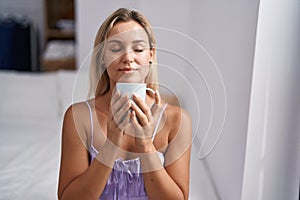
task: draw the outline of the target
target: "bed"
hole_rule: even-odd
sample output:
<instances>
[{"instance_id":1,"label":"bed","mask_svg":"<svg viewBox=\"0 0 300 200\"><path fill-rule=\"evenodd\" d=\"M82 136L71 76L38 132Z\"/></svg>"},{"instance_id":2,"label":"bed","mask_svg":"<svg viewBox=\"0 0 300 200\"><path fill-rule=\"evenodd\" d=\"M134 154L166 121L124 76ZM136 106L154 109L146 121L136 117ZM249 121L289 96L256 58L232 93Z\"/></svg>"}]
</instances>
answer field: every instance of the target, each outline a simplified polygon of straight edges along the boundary
<instances>
[{"instance_id":1,"label":"bed","mask_svg":"<svg viewBox=\"0 0 300 200\"><path fill-rule=\"evenodd\" d=\"M6 71L0 71L0 157L1 161L0 166L0 199L41 199L48 200L57 199L57 188L60 158L61 133L62 121L64 112L69 105L73 102L84 100L87 94L88 85L87 76L88 72L62 71L43 73L37 73ZM191 185L190 200L196 200L207 199L214 200L219 198L204 162L197 159L196 152L197 147L193 147L191 165Z\"/></svg>"}]
</instances>

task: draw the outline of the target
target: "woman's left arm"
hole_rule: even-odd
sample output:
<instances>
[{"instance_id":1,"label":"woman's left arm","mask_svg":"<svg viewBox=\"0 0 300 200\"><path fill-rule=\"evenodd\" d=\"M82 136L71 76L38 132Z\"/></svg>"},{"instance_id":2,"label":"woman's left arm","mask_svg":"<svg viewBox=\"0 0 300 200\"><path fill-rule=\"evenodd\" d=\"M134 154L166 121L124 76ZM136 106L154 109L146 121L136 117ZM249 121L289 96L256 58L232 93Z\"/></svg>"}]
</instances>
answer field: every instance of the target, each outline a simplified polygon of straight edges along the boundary
<instances>
[{"instance_id":1,"label":"woman's left arm","mask_svg":"<svg viewBox=\"0 0 300 200\"><path fill-rule=\"evenodd\" d=\"M176 108L169 117L172 122L172 128L169 133L169 143L165 155L165 166L163 166L158 156L157 151L154 146L151 139L146 135L145 138L139 138L140 147L142 153L141 162L145 186L148 197L152 200L160 199L187 200L189 195L190 160L191 145L192 141L192 120L187 112L180 108ZM135 125L143 128L144 132L147 132L147 128L146 121L152 116L146 116L150 114L145 107L140 110L134 106L132 120ZM135 100L139 106L143 107L143 103L136 99ZM158 97L155 102L160 104L160 97ZM142 125L139 126L135 116L137 117Z\"/></svg>"}]
</instances>

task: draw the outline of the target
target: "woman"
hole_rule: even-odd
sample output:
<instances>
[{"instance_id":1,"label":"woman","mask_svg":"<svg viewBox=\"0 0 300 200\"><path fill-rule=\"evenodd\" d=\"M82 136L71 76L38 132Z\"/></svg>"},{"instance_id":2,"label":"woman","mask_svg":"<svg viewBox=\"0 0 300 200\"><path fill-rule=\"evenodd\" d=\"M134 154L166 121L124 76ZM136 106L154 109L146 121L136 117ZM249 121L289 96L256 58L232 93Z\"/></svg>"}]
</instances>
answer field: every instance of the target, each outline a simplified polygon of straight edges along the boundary
<instances>
[{"instance_id":1,"label":"woman","mask_svg":"<svg viewBox=\"0 0 300 200\"><path fill-rule=\"evenodd\" d=\"M94 44L94 49L91 67L91 93L95 97L85 102L75 104L68 108L64 117L62 140L62 151L58 193L59 199L165 199L171 200L180 199L188 199L189 187L189 171L191 136L191 120L188 114L181 108L163 103L157 89L157 81L155 41L149 22L142 14L136 11L121 8L110 15L99 29ZM145 101L135 95L131 98L127 95L114 90L117 82L147 83L147 87L151 88L156 92L147 94Z\"/></svg>"}]
</instances>

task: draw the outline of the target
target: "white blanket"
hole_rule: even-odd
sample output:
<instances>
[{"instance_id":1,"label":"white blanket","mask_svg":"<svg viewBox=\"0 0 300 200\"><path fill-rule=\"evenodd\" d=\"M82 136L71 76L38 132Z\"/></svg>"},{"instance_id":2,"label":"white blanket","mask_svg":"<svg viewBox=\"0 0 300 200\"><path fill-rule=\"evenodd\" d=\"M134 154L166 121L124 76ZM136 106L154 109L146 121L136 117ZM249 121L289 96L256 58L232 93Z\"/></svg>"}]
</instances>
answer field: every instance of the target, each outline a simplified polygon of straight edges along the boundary
<instances>
[{"instance_id":1,"label":"white blanket","mask_svg":"<svg viewBox=\"0 0 300 200\"><path fill-rule=\"evenodd\" d=\"M75 72L62 71L55 73L22 73L18 72L2 71L0 74L0 159L0 199L57 199L57 188L60 158L61 138L61 131L63 114L68 106L73 102L72 97L74 81L77 77ZM81 88L84 87L84 98L87 93L87 83L81 82Z\"/></svg>"}]
</instances>

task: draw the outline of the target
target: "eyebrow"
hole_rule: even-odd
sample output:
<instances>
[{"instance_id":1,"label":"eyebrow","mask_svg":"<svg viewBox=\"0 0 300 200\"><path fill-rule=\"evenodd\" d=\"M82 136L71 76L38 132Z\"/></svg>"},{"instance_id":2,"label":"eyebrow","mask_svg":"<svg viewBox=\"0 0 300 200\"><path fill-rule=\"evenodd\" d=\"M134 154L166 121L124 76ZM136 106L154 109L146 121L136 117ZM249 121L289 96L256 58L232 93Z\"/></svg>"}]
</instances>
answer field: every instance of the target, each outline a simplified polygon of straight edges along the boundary
<instances>
[{"instance_id":1,"label":"eyebrow","mask_svg":"<svg viewBox=\"0 0 300 200\"><path fill-rule=\"evenodd\" d=\"M135 40L131 43L148 43L144 40Z\"/></svg>"},{"instance_id":2,"label":"eyebrow","mask_svg":"<svg viewBox=\"0 0 300 200\"><path fill-rule=\"evenodd\" d=\"M121 41L117 40L109 40L108 43L123 43Z\"/></svg>"},{"instance_id":3,"label":"eyebrow","mask_svg":"<svg viewBox=\"0 0 300 200\"><path fill-rule=\"evenodd\" d=\"M131 42L135 44L138 43L148 43L144 40L135 40ZM117 43L121 44L122 42L119 40L111 40L107 42L110 43Z\"/></svg>"}]
</instances>

